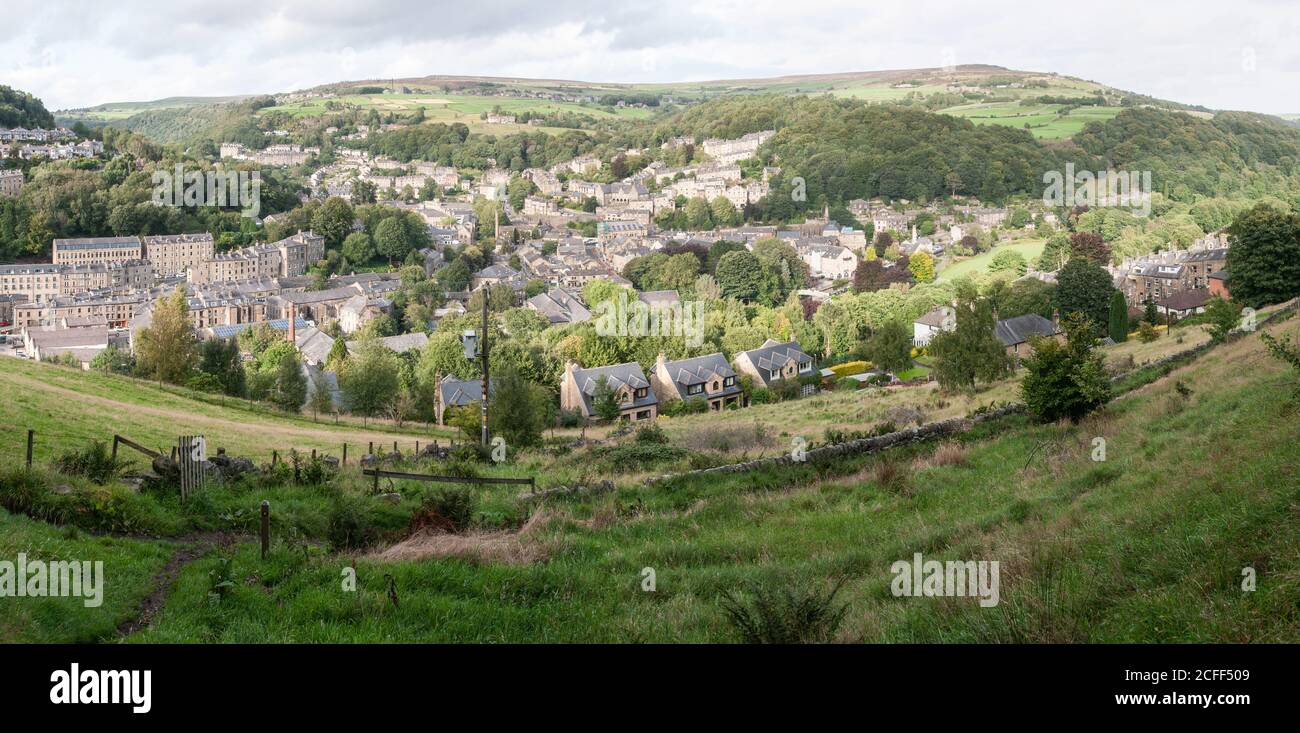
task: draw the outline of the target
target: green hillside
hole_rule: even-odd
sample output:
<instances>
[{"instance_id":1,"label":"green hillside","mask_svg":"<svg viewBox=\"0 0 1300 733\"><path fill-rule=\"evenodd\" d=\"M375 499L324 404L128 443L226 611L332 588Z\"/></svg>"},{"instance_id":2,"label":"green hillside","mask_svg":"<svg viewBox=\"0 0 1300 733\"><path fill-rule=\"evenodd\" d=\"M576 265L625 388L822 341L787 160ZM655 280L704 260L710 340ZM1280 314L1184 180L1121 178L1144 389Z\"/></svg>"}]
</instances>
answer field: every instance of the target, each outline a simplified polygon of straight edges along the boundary
<instances>
[{"instance_id":1,"label":"green hillside","mask_svg":"<svg viewBox=\"0 0 1300 733\"><path fill-rule=\"evenodd\" d=\"M1273 642L1294 640L1300 630L1291 611L1300 600L1300 478L1300 421L1294 420L1294 374L1267 354L1259 337L1250 336L1214 349L1165 376L1129 380L1140 386L1078 425L1036 425L1025 417L1001 417L949 441L724 475L687 476L647 485L625 465L605 470L594 463L698 448L673 437L668 444L626 443L580 449L570 456L617 480L614 493L517 502L508 487L478 488L479 506L465 532L407 535L408 518L432 495L425 485L396 482L399 504L365 496L369 482L349 472L324 485L244 483L215 488L183 507L167 494L136 494L40 471L29 477L11 469L0 475L0 502L14 512L83 527L124 527L173 539L153 541L98 539L0 513L10 551L39 546L46 556L92 551L87 541L118 554L108 580L120 589L100 614L59 615L67 601L34 601L24 608L21 624L0 625L7 640L113 639L125 627L130 641L173 642L478 641L728 641L740 638L725 609L729 593L744 607L756 594L824 592L839 580L846 613L827 639L850 642ZM973 599L898 598L890 593L891 564L919 552L928 558L996 560L1001 564L999 604L985 609ZM276 520L271 556L262 562L251 532L257 503L269 497ZM143 579L169 554L180 558L175 583L151 590ZM151 593L166 599L137 631L135 603ZM569 457L527 460L512 470L546 474ZM339 569L355 561L359 591L341 590ZM1276 335L1300 336L1300 319L1265 325ZM1240 589L1245 567L1258 574L1256 591ZM359 547L338 534L343 525L368 540ZM392 576L401 605L389 604L385 573ZM646 567L654 570L655 590L642 590ZM1096 461L1096 438L1105 438L1106 460ZM811 401L784 404L787 412L818 404Z\"/></svg>"}]
</instances>

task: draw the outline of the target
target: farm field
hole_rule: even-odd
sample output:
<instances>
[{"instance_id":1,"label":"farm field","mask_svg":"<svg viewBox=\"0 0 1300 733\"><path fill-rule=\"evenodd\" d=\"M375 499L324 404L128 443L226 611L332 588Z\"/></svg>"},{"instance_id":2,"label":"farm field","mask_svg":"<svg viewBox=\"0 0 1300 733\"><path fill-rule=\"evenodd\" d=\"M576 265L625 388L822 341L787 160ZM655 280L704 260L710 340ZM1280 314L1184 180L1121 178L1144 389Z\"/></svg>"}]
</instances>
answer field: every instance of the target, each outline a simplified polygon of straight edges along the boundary
<instances>
[{"instance_id":1,"label":"farm field","mask_svg":"<svg viewBox=\"0 0 1300 733\"><path fill-rule=\"evenodd\" d=\"M938 274L938 280L948 280L987 272L994 256L999 252L1004 250L1017 252L1023 256L1027 262L1031 263L1040 256L1046 244L1046 240L1040 239L1022 239L998 245L991 250L969 258L964 259L944 267Z\"/></svg>"},{"instance_id":2,"label":"farm field","mask_svg":"<svg viewBox=\"0 0 1300 733\"><path fill-rule=\"evenodd\" d=\"M1069 137L1079 132L1090 122L1103 122L1117 115L1122 110L1117 107L1084 106L1075 108L1063 116L1058 113L1064 105L1052 104L1025 105L1013 103L981 103L962 105L941 110L942 113L969 119L978 124L994 124L1027 129L1037 138L1055 140Z\"/></svg>"}]
</instances>

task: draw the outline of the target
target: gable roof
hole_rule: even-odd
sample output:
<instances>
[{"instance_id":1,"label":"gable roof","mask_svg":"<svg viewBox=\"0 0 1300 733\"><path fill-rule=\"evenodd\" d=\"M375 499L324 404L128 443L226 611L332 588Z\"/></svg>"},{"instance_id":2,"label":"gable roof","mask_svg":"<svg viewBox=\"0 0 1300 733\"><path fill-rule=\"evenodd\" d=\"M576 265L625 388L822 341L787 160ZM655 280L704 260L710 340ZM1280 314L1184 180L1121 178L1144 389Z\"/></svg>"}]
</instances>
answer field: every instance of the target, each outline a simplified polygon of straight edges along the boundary
<instances>
[{"instance_id":1,"label":"gable roof","mask_svg":"<svg viewBox=\"0 0 1300 733\"><path fill-rule=\"evenodd\" d=\"M597 392L601 379L605 379L609 387L616 392L625 387L632 389L634 398L631 407L636 408L657 404L658 401L638 362L631 362L615 365L586 369L574 367L573 372L574 380L578 388L588 414L593 412L593 399ZM646 388L646 396L636 399L635 390Z\"/></svg>"},{"instance_id":2,"label":"gable roof","mask_svg":"<svg viewBox=\"0 0 1300 733\"><path fill-rule=\"evenodd\" d=\"M813 361L812 357L802 350L801 346L794 340L784 343L778 342L769 338L761 347L741 353L758 369L765 374L771 371L779 370L792 361L800 363Z\"/></svg>"},{"instance_id":3,"label":"gable roof","mask_svg":"<svg viewBox=\"0 0 1300 733\"><path fill-rule=\"evenodd\" d=\"M563 289L554 288L549 291L530 298L527 302L528 306L542 314L553 324L582 322L591 319L591 313L577 298Z\"/></svg>"},{"instance_id":4,"label":"gable roof","mask_svg":"<svg viewBox=\"0 0 1300 733\"><path fill-rule=\"evenodd\" d=\"M679 396L684 400L688 395L688 387L706 383L708 379L714 376L722 378L735 377L736 373L721 353L714 353L708 355L680 360L664 362L664 368ZM741 389L737 383L723 389L724 394L740 393Z\"/></svg>"},{"instance_id":5,"label":"gable roof","mask_svg":"<svg viewBox=\"0 0 1300 733\"><path fill-rule=\"evenodd\" d=\"M1197 288L1177 292L1157 302L1159 306L1169 310L1182 311L1190 310L1204 306L1211 298L1207 288Z\"/></svg>"},{"instance_id":6,"label":"gable roof","mask_svg":"<svg viewBox=\"0 0 1300 733\"><path fill-rule=\"evenodd\" d=\"M1053 336L1061 331L1051 320L1037 314L1027 314L1012 318L998 321L995 327L995 336L1006 346L1012 346L1024 343L1032 337L1039 336Z\"/></svg>"}]
</instances>

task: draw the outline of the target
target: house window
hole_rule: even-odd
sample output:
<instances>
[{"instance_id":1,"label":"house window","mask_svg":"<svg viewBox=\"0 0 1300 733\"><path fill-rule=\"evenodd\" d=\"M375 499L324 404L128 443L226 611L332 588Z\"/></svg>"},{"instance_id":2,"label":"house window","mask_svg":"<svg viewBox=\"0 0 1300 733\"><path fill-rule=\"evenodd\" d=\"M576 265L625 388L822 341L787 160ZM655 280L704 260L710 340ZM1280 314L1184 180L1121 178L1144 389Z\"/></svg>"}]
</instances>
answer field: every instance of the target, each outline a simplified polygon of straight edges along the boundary
<instances>
[{"instance_id":1,"label":"house window","mask_svg":"<svg viewBox=\"0 0 1300 733\"><path fill-rule=\"evenodd\" d=\"M726 377L724 380L724 386L729 387L733 386L736 382L736 378L734 377Z\"/></svg>"},{"instance_id":2,"label":"house window","mask_svg":"<svg viewBox=\"0 0 1300 733\"><path fill-rule=\"evenodd\" d=\"M635 392L636 399L640 399L646 397L648 393L648 388L638 388Z\"/></svg>"},{"instance_id":3,"label":"house window","mask_svg":"<svg viewBox=\"0 0 1300 733\"><path fill-rule=\"evenodd\" d=\"M771 379L777 379L781 376L778 370L772 370L771 369L770 374Z\"/></svg>"},{"instance_id":4,"label":"house window","mask_svg":"<svg viewBox=\"0 0 1300 733\"><path fill-rule=\"evenodd\" d=\"M704 388L702 384L695 385L689 385L687 391L689 395L694 395L702 393Z\"/></svg>"},{"instance_id":5,"label":"house window","mask_svg":"<svg viewBox=\"0 0 1300 733\"><path fill-rule=\"evenodd\" d=\"M808 362L804 362L800 363L800 371L808 371L812 369L812 364L809 360Z\"/></svg>"}]
</instances>

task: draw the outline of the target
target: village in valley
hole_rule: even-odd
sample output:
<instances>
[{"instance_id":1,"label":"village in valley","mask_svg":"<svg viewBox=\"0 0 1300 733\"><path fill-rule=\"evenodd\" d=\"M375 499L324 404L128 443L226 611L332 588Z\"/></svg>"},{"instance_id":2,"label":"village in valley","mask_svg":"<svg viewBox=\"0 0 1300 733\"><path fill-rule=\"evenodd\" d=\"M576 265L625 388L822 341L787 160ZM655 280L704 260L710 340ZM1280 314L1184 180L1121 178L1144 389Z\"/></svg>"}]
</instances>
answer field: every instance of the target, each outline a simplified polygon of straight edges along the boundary
<instances>
[{"instance_id":1,"label":"village in valley","mask_svg":"<svg viewBox=\"0 0 1300 733\"><path fill-rule=\"evenodd\" d=\"M1295 641L1296 408L1300 395L1300 121L1166 100L1061 73L947 62L924 68L694 82L617 83L475 76L366 78L390 65L301 88L230 97L174 97L54 110L32 92L0 85L0 456L0 641L51 643L1078 643ZM16 555L105 561L103 598L7 598L4 561Z\"/></svg>"}]
</instances>

